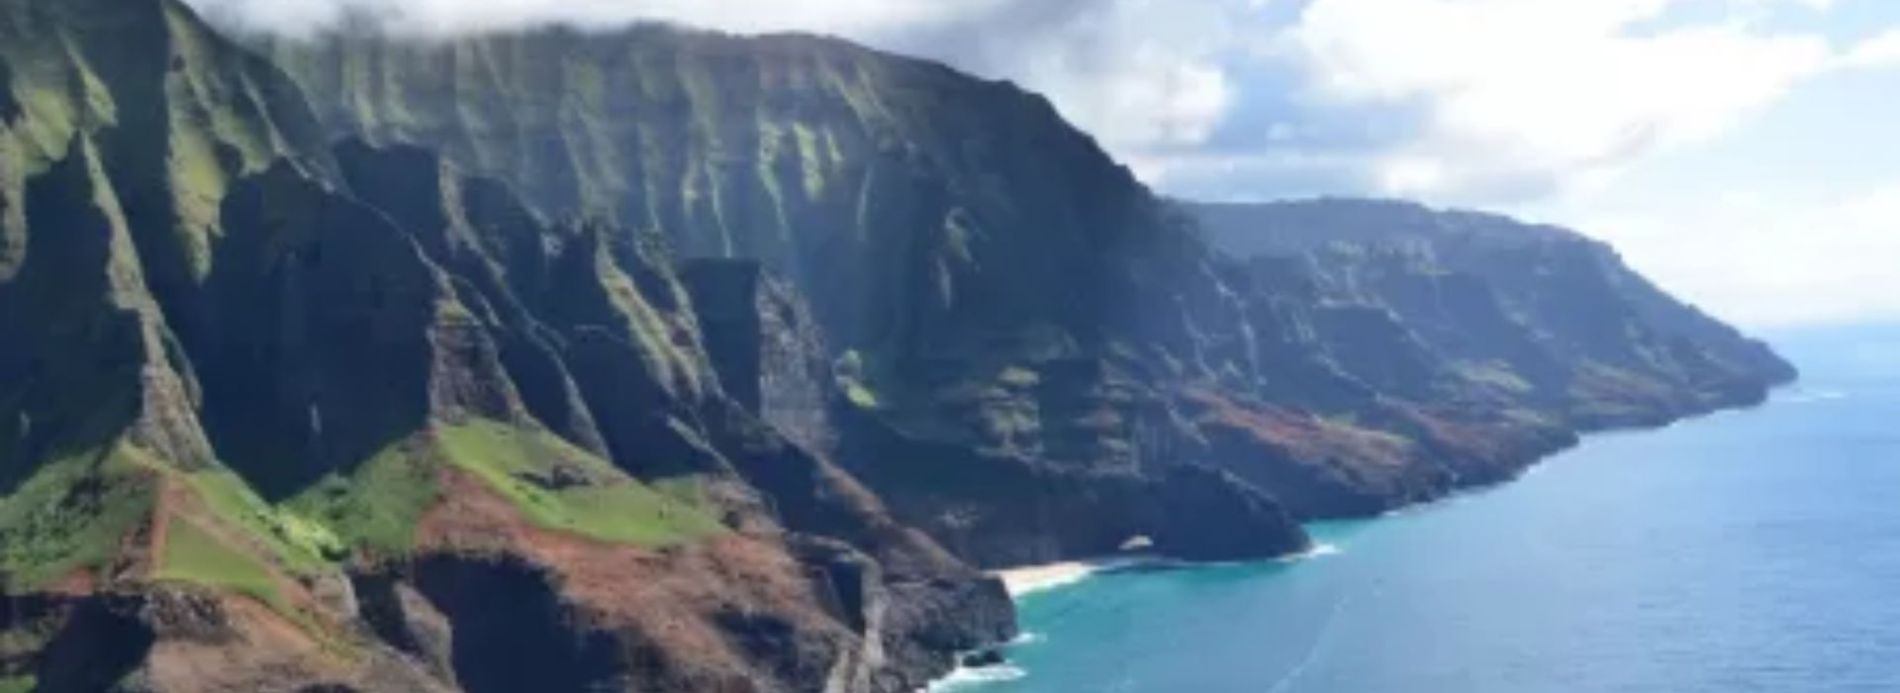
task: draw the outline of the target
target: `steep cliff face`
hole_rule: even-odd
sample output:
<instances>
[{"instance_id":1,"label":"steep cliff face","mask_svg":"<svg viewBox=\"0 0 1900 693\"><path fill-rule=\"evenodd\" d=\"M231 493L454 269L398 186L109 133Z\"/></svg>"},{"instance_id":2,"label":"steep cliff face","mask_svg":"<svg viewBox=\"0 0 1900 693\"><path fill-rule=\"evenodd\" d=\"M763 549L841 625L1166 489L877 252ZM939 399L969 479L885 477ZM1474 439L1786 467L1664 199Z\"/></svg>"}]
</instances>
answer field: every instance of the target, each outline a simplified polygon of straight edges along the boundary
<instances>
[{"instance_id":1,"label":"steep cliff face","mask_svg":"<svg viewBox=\"0 0 1900 693\"><path fill-rule=\"evenodd\" d=\"M1563 228L1522 224L1499 216L1466 212L1436 212L1410 203L1355 200L1324 200L1260 205L1201 205L1194 207L1213 245L1242 257L1307 257L1323 292L1336 302L1382 306L1407 326L1437 357L1455 367L1517 386L1535 402L1557 408L1565 420L1580 428L1654 424L1721 406L1760 400L1768 387L1794 379L1796 371L1769 348L1668 295L1626 266L1611 248Z\"/></svg>"},{"instance_id":2,"label":"steep cliff face","mask_svg":"<svg viewBox=\"0 0 1900 693\"><path fill-rule=\"evenodd\" d=\"M555 213L596 216L655 230L686 258L751 260L807 302L829 372L821 377L839 460L889 498L900 518L926 528L961 554L988 565L1043 561L1111 551L1135 536L1185 537L1179 518L1218 513L1202 523L1235 527L1221 557L1270 556L1298 549L1305 541L1274 500L1231 479L1201 484L1194 493L1154 493L1174 479L1202 478L1174 468L1203 461L1174 453L1199 439L1172 401L1182 383L1216 380L1241 355L1213 352L1179 310L1190 292L1217 294L1204 251L1157 200L1038 96L922 63L809 36L738 38L654 27L609 34L544 31L483 36L426 45L356 35L311 43L259 42L324 105L320 116L333 133L365 133L373 140L424 144L473 169L522 186L535 206ZM812 400L811 378L761 388L761 399ZM1201 508L1175 504L1198 496L1221 497Z\"/></svg>"},{"instance_id":3,"label":"steep cliff face","mask_svg":"<svg viewBox=\"0 0 1900 693\"><path fill-rule=\"evenodd\" d=\"M658 231L684 256L757 258L809 295L817 315L840 349L916 352L955 349L1030 320L1049 320L1100 301L1088 275L1113 239L1139 233L1152 214L1137 182L1059 118L1046 100L1008 85L976 80L938 65L877 53L836 41L798 36L743 38L658 28L600 34L547 30L421 43L367 36L343 36L321 44L268 42L260 46L307 88L333 133L360 133L373 142L422 142L469 169L515 183L534 206L556 213L587 213L631 229ZM1044 276L1072 276L1074 285L1031 283Z\"/></svg>"},{"instance_id":4,"label":"steep cliff face","mask_svg":"<svg viewBox=\"0 0 1900 693\"><path fill-rule=\"evenodd\" d=\"M1540 456L1573 443L1579 430L1661 421L1754 400L1789 373L1773 354L1652 289L1596 245L1544 229L1487 229L1481 239L1429 253L1377 243L1232 261L1206 245L1192 227L1223 224L1214 210L1177 207L1155 198L1039 97L921 63L808 36L741 38L653 27L596 35L554 30L485 35L425 45L365 34L302 42L257 41L323 104L318 117L331 132L425 145L470 168L524 187L533 206L556 213L596 216L655 231L689 259L754 262L784 286L718 302L772 312L770 292L803 296L817 327L809 336L785 333L768 319L722 323L747 358L795 343L824 351L776 373L721 372L729 380L762 383L755 399L802 402L806 444L829 448L902 517L965 558L991 566L1110 552L1134 536L1155 540L1158 551L1203 558L1265 556L1299 549L1305 539L1289 519L1364 515L1510 477ZM1229 528L1228 541L1206 543L1186 526ZM1449 218L1427 214L1406 223L1444 226ZM832 392L814 392L828 361Z\"/></svg>"},{"instance_id":5,"label":"steep cliff face","mask_svg":"<svg viewBox=\"0 0 1900 693\"><path fill-rule=\"evenodd\" d=\"M1398 436L1382 449L1400 472L1386 489L1429 497L1450 486L1506 479L1538 456L1569 444L1577 433L1615 427L1656 425L1719 408L1757 404L1770 388L1795 378L1795 370L1766 347L1661 292L1625 266L1608 247L1567 230L1520 224L1495 215L1433 211L1408 203L1326 200L1262 205L1188 205L1211 244L1238 259L1226 261L1233 275L1254 277L1283 333L1302 334L1302 346L1283 347L1268 372L1286 382L1335 382L1335 386L1278 388L1280 403L1313 411L1347 413L1361 426ZM1354 498L1331 491L1340 503L1292 504L1303 514L1329 515L1349 507L1360 513L1388 506L1392 491ZM1288 488L1266 478L1260 482L1290 498L1310 497L1313 474ZM1368 399L1352 405L1352 391Z\"/></svg>"},{"instance_id":6,"label":"steep cliff face","mask_svg":"<svg viewBox=\"0 0 1900 693\"><path fill-rule=\"evenodd\" d=\"M162 0L0 2L0 57L8 106L0 147L0 489L0 688L235 690L334 688L377 690L666 689L905 691L946 670L956 653L1010 637L1014 619L1001 587L891 519L875 497L825 459L796 446L724 394L689 296L660 245L606 226L546 223L498 182L468 178L424 150L326 145L296 88L272 67L211 33L181 6Z\"/></svg>"}]
</instances>

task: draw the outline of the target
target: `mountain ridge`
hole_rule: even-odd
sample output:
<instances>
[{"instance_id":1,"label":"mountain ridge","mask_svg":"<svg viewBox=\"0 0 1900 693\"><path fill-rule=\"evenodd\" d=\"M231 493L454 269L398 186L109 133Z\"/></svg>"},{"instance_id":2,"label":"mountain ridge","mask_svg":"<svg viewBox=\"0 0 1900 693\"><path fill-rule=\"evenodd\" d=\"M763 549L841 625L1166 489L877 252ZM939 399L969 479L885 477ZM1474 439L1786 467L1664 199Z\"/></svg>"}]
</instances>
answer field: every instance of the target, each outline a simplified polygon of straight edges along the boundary
<instances>
[{"instance_id":1,"label":"mountain ridge","mask_svg":"<svg viewBox=\"0 0 1900 693\"><path fill-rule=\"evenodd\" d=\"M875 226L911 249L895 255L909 266L898 277L929 277L930 283L886 285L875 272L852 270L860 262L884 262L892 253L872 253L862 259L838 253L826 244L825 215L800 225L797 212L785 216L785 201L799 196L725 196L711 206L721 218L778 218L776 223L749 227L752 234L734 238L688 224L661 224L685 256L750 256L786 273L790 282L806 292L833 342L832 351L860 357L861 365L868 365L870 390L884 396L879 418L914 440L948 437L984 440L978 447L1033 461L1048 450L1047 421L1017 420L1044 405L1013 389L1003 374L1024 378L1037 375L1034 366L1006 361L1062 363L1062 359L1105 359L1109 369L1082 379L1097 391L1108 380L1133 372L1147 372L1131 379L1138 384L1157 379L1204 383L1228 394L1253 398L1263 366L1278 363L1255 346L1244 346L1278 321L1282 327L1335 332L1349 345L1354 327L1379 328L1379 312L1329 308L1312 315L1289 315L1268 305L1326 299L1326 295L1285 296L1284 277L1265 277L1217 259L1183 230L1199 221L1189 209L1177 209L1151 195L1083 135L1075 135L1080 143L1067 160L1082 173L1053 173L1059 180L1101 180L1072 208L1062 185L1043 193L1048 175L1033 165L1012 163L1006 151L972 143L969 152L991 152L988 158L959 156L957 149L931 145L931 140L898 149L923 148L920 178L928 180L948 174L947 189L921 197L903 197L929 213L912 218L897 216ZM431 128L376 124L378 120L352 112L378 112L381 106L359 106L345 95L364 92L345 69L320 67L338 64L338 48L349 45L366 72L382 75L382 84L434 84L420 65L463 64L473 55L501 55L500 46L512 46L511 61L556 70L546 77L552 85L580 74L612 74L621 85L680 80L673 70L660 70L656 77L642 66L615 62L616 36L636 54L660 53L678 58L715 54L719 61L679 67L699 80L722 87L720 109L692 99L669 101L672 106L626 116L628 131L685 131L698 139L710 139L708 133L740 133L725 139L769 143L774 115L733 123L733 104L755 103L796 120L809 112L857 114L861 97L801 88L797 76L759 77L792 67L759 65L768 55L779 60L779 48L751 47L718 37L705 47L702 36L644 30L630 34L593 34L585 46L555 46L552 38L531 32L509 36L484 36L430 47L420 55L406 54L376 62L375 38L347 38L335 44L270 44L269 48L298 76L327 102L339 105L325 120L338 134L368 127L383 138L419 140L427 146L442 146L451 158L469 159L492 175L513 180L550 177L543 168L482 158L466 145L467 124L439 118ZM762 144L728 149L723 190L797 190L802 166L775 167L779 150ZM1380 388L1352 382L1363 374L1342 374L1335 365L1303 365L1280 376L1318 385L1293 387L1312 396L1327 390L1326 401L1287 401L1298 410L1328 410L1363 402ZM897 329L897 342L883 342L875 331L866 339L863 322L822 317L864 308L853 297L862 296L898 296L894 306L874 306L874 312L925 316L925 322L954 326L951 331L917 338ZM539 123L526 131L526 140L563 140L594 135L568 135L562 117L571 107L557 100L521 102L528 115L521 122ZM844 149L860 158L878 159L880 131L875 118L826 124L827 139L844 139ZM1001 124L1054 113L1044 100L1015 103L1001 93L983 108L997 112L1022 112L1022 116L962 116L953 111L926 117L947 122L987 119ZM770 250L786 236L814 238L805 247L822 247L825 277L812 277ZM665 188L678 179L690 193L700 176L695 162L676 168L664 156L639 167L649 188ZM493 85L457 83L463 90L419 107L422 112L453 114L463 98L478 103L505 98L508 92ZM1047 287L1047 277L1070 277L1088 289L1077 290L1071 300L1045 308L1025 308L1016 303L1022 297L1061 291L1067 287ZM848 61L864 53L846 48L844 58L826 54L837 42L811 42L798 47L798 55L823 79L830 61ZM1406 436L1437 425L1414 420L1420 410L1369 404L1383 411L1378 427L1398 427ZM1181 398L1175 384L1146 388L1167 420L1179 420L1194 404ZM1624 416L1633 423L1679 415L1696 407L1690 404L1637 403L1645 411L1602 414L1607 421ZM1445 471L1451 476L1498 477L1497 467L1520 467L1522 461L1491 460L1474 469ZM1310 339L1296 336L1283 346L1285 361L1302 361L1314 346ZM1365 440L1347 424L1339 436L1330 435L1328 427L1308 427L1318 435L1340 439L1329 443L1352 448ZM963 294L972 294L987 315L964 317L954 307ZM1530 448L1544 449L1574 433L1531 433ZM1246 309L1249 284L1268 288L1267 306ZM985 330L1002 330L991 338L1002 346L958 347ZM984 184L1006 186L1017 193L1006 202L984 197ZM1512 440L1514 423L1477 421L1498 437ZM870 464L852 468L868 478L882 478L885 470ZM1477 455L1533 459L1533 454L1494 450ZM556 202L562 213L589 213L588 206L571 200L566 208ZM1276 419L1270 415L1227 417L1259 424ZM622 202L628 205L666 205L635 195ZM900 129L936 134L943 125L920 125ZM1443 483L1421 478L1415 481L1436 495ZM865 127L860 144L850 143L849 127ZM940 74L940 66L927 66L928 75L915 80L926 84ZM1122 452L1121 468L1140 467L1134 456ZM626 152L649 152L630 140L620 140ZM1189 432L1189 446L1205 446L1205 437ZM333 82L308 79L307 72L339 77ZM1265 401L1285 400L1288 393L1263 393ZM826 207L823 196L805 201L815 209ZM1091 433L1063 440L1108 440ZM1201 456L1244 456L1257 453L1236 451L1226 455L1201 452ZM1214 397L1223 411L1234 397ZM1024 214L1042 221L1015 225ZM929 527L932 519L919 512L915 519ZM1429 363L1431 356L1413 349L1421 363ZM615 139L598 141L597 147L613 148ZM692 123L727 123L710 129ZM1742 404L1755 398L1751 393L1740 393ZM939 531L954 546L962 540ZM1401 338L1405 328L1396 328L1390 338ZM1122 437L1121 444L1130 449L1133 437ZM976 104L960 101L955 105L968 110ZM949 506L930 513L957 513ZM1385 388L1401 385L1385 377ZM1417 383L1411 395L1426 393ZM859 235L864 233L863 216L859 216ZM1011 443L1026 432L1031 439ZM844 465L853 465L853 456L847 454ZM707 237L718 237L721 243L707 243ZM897 398L882 389L898 389ZM1030 556L1017 556L1012 560L1035 560ZM1101 449L1083 451L1097 457ZM845 191L864 188L845 184ZM1010 429L1028 422L1028 429ZM1360 366L1371 360L1359 356Z\"/></svg>"},{"instance_id":2,"label":"mountain ridge","mask_svg":"<svg viewBox=\"0 0 1900 693\"><path fill-rule=\"evenodd\" d=\"M1504 251L1479 242L1459 253L1367 243L1237 258L1197 236L1195 209L1158 198L1036 94L825 38L738 38L644 26L619 33L523 32L421 44L375 36L229 42L171 0L0 0L0 335L0 667L0 687L220 690L320 686L365 690L911 690L1016 631L1003 587L976 569L1112 554L1137 537L1173 558L1220 560L1278 557L1306 548L1303 519L1365 516L1510 477L1587 429L1658 422L1753 401L1793 372L1740 337L1574 242L1540 248L1531 274L1479 272Z\"/></svg>"},{"instance_id":3,"label":"mountain ridge","mask_svg":"<svg viewBox=\"0 0 1900 693\"><path fill-rule=\"evenodd\" d=\"M0 318L17 338L0 347L0 372L9 373L0 464L16 482L3 501L8 647L0 660L8 685L214 690L323 684L368 689L508 688L511 676L544 677L549 685L742 686L794 689L828 677L842 690L907 690L948 666L954 651L1009 637L1009 609L999 587L884 517L875 500L828 464L792 450L717 394L684 295L664 258L596 228L553 226L526 212L503 187L466 182L424 153L329 147L321 137L285 137L270 123L296 120L302 97L274 103L259 94L297 92L271 68L208 33L175 3L73 5L22 1L0 16L10 47L10 94L34 97L5 133L18 151L65 136L70 144L21 155L19 193L0 192L27 243L0 291ZM508 672L482 667L484 648L575 631L600 644L566 651L551 639ZM211 57L203 73L189 55L123 74L112 61L129 45L168 45ZM618 576L653 575L652 596L584 590L611 565ZM491 617L474 608L493 595L479 585L502 586L535 607ZM93 365L84 349L93 314L115 334ZM391 180L430 186L434 195L375 198ZM612 445L591 420L644 437L636 450ZM109 663L60 644L96 639L116 647ZM575 384L622 383L634 389L609 392L588 403ZM529 271L542 262L575 267L544 286ZM566 317L518 299L553 290ZM785 531L780 522L851 538L856 546ZM247 157L233 138L292 153ZM641 410L655 402L671 415L656 432ZM568 376L567 359L598 361L580 381ZM234 65L245 71L220 88L207 77ZM714 414L720 452L701 439ZM744 479L778 473L765 494ZM788 648L746 641L767 632ZM43 600L15 610L13 596ZM513 265L522 284L495 270Z\"/></svg>"}]
</instances>

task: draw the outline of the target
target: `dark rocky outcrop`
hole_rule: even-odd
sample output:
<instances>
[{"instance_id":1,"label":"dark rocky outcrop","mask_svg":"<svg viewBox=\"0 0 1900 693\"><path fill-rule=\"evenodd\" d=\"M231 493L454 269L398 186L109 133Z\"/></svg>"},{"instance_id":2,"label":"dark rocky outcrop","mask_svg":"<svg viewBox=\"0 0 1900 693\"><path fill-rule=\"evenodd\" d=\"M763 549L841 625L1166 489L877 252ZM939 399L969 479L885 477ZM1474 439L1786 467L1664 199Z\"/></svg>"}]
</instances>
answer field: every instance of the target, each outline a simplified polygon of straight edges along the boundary
<instances>
[{"instance_id":1,"label":"dark rocky outcrop","mask_svg":"<svg viewBox=\"0 0 1900 693\"><path fill-rule=\"evenodd\" d=\"M681 277L691 294L712 361L728 394L747 410L802 447L822 454L836 450L836 427L829 412L838 394L828 349L801 294L763 269L757 261L704 259L686 262Z\"/></svg>"},{"instance_id":2,"label":"dark rocky outcrop","mask_svg":"<svg viewBox=\"0 0 1900 693\"><path fill-rule=\"evenodd\" d=\"M215 691L330 689L440 691L449 690L408 661L384 652L364 651L345 659L323 649L330 645L288 628L263 605L208 590L170 586L131 594L36 597L10 600L0 619L0 629L9 634L8 647L28 646L27 650L0 653L0 681L31 683L33 690L64 691L145 690L192 690Z\"/></svg>"},{"instance_id":3,"label":"dark rocky outcrop","mask_svg":"<svg viewBox=\"0 0 1900 693\"><path fill-rule=\"evenodd\" d=\"M10 677L29 676L39 685L50 690L104 690L130 672L145 658L156 639L152 627L138 618L138 603L124 599L64 599L47 596L8 601L0 618L0 628L19 634L18 638L35 641L41 649L31 653L22 648L9 652L5 675Z\"/></svg>"},{"instance_id":4,"label":"dark rocky outcrop","mask_svg":"<svg viewBox=\"0 0 1900 693\"><path fill-rule=\"evenodd\" d=\"M502 558L440 556L421 561L414 569L415 590L445 624L450 634L448 658L458 686L471 693L517 691L535 689L575 691L625 688L632 680L674 684L660 659L640 638L586 625L584 617L565 606L551 577L531 564ZM414 636L405 626L404 639L413 642Z\"/></svg>"},{"instance_id":5,"label":"dark rocky outcrop","mask_svg":"<svg viewBox=\"0 0 1900 693\"><path fill-rule=\"evenodd\" d=\"M964 656L962 660L962 666L974 668L979 667L997 666L1006 663L1006 658L1000 649L987 649Z\"/></svg>"}]
</instances>

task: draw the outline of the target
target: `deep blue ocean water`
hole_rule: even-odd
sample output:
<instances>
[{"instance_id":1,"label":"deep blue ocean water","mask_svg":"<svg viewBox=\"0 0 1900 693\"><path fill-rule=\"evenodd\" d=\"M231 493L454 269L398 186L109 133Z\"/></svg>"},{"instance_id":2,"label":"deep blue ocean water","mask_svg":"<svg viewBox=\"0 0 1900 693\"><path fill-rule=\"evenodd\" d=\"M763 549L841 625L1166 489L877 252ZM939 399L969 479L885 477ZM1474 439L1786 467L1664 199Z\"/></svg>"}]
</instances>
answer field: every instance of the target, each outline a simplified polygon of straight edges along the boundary
<instances>
[{"instance_id":1,"label":"deep blue ocean water","mask_svg":"<svg viewBox=\"0 0 1900 693\"><path fill-rule=\"evenodd\" d=\"M1900 329L1819 331L1782 335L1775 343L1805 369L1805 379L1760 409L1723 413L1660 430L1603 435L1548 461L1517 482L1376 520L1315 526L1314 536L1337 551L1295 562L1113 573L1022 598L1025 641L1009 651L1015 669L984 672L1013 680L957 688L986 693L1094 692L1627 691L1686 693L1748 691L1900 691Z\"/></svg>"}]
</instances>

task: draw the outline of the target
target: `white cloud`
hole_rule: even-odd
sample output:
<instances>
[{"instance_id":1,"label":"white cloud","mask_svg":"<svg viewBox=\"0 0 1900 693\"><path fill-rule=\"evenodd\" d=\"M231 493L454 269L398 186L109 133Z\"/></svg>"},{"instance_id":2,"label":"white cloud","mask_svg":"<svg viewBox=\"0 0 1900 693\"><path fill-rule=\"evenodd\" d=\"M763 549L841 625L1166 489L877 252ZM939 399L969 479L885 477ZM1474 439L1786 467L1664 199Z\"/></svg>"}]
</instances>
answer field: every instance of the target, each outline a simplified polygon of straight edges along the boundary
<instances>
[{"instance_id":1,"label":"white cloud","mask_svg":"<svg viewBox=\"0 0 1900 693\"><path fill-rule=\"evenodd\" d=\"M1228 34L1233 14L1246 8L1233 0L785 0L320 0L186 0L221 21L251 29L297 34L334 26L346 18L368 18L394 31L440 35L551 23L598 27L653 20L742 33L804 31L830 34L946 62L989 77L1008 78L1047 95L1066 114L1121 158L1139 163L1161 151L1201 145L1227 116L1237 89L1220 60L1234 43Z\"/></svg>"},{"instance_id":2,"label":"white cloud","mask_svg":"<svg viewBox=\"0 0 1900 693\"><path fill-rule=\"evenodd\" d=\"M1878 69L1900 67L1900 30L1890 30L1871 37L1841 56L1838 65L1845 69Z\"/></svg>"},{"instance_id":3,"label":"white cloud","mask_svg":"<svg viewBox=\"0 0 1900 693\"><path fill-rule=\"evenodd\" d=\"M1419 137L1401 143L1374 165L1385 192L1479 201L1499 190L1536 193L1622 164L1659 147L1708 139L1786 94L1794 85L1831 67L1833 55L1820 37L1762 32L1737 20L1665 28L1643 27L1662 18L1673 0L1314 0L1280 48L1304 61L1316 78L1317 97L1334 103L1408 105L1422 109L1426 123Z\"/></svg>"},{"instance_id":4,"label":"white cloud","mask_svg":"<svg viewBox=\"0 0 1900 693\"><path fill-rule=\"evenodd\" d=\"M1900 273L1895 272L1893 258L1900 257L1900 181L1865 187L1802 203L1792 202L1772 189L1738 189L1724 196L1686 200L1666 206L1606 213L1601 207L1580 217L1586 227L1615 244L1636 268L1660 279L1665 287L1727 319L1757 327L1831 323L1900 318Z\"/></svg>"},{"instance_id":5,"label":"white cloud","mask_svg":"<svg viewBox=\"0 0 1900 693\"><path fill-rule=\"evenodd\" d=\"M1090 130L1110 142L1148 144L1158 146L1191 146L1204 142L1232 104L1234 87L1225 73L1215 65L1151 46L1137 47L1117 69L1111 70L1106 80L1074 80L1060 67L1044 77L1054 96L1086 125L1092 121L1098 125Z\"/></svg>"},{"instance_id":6,"label":"white cloud","mask_svg":"<svg viewBox=\"0 0 1900 693\"><path fill-rule=\"evenodd\" d=\"M1423 132L1384 135L1388 141L1359 165L1363 191L1422 196L1445 202L1486 203L1533 197L1606 173L1656 148L1710 137L1779 97L1803 79L1830 68L1900 61L1900 34L1868 44L1854 57L1835 57L1821 38L1759 32L1741 18L1777 5L1803 5L1823 11L1829 0L1729 0L1727 21L1638 31L1686 0L1310 0L1304 10L1285 0L461 0L187 0L229 22L293 33L333 25L347 16L367 16L402 32L453 33L553 22L595 26L654 20L746 33L790 30L828 33L947 62L988 77L1008 78L1049 96L1059 109L1149 180L1168 188L1198 161L1305 145L1285 137L1270 137L1275 122L1261 123L1259 139L1249 145L1213 144L1215 134L1248 124L1229 122L1242 105L1293 86L1256 84L1235 69L1248 45L1272 43L1269 60L1304 71L1319 102L1306 107L1421 108ZM1276 12L1298 16L1282 33L1257 18Z\"/></svg>"},{"instance_id":7,"label":"white cloud","mask_svg":"<svg viewBox=\"0 0 1900 693\"><path fill-rule=\"evenodd\" d=\"M371 16L400 31L443 33L558 22L591 26L658 20L745 33L790 30L827 33L944 62L1047 94L1060 110L1143 176L1173 194L1256 200L1285 195L1389 193L1448 203L1539 211L1618 244L1638 268L1718 313L1758 325L1900 315L1900 274L1890 268L1900 248L1900 171L1876 175L1896 182L1847 193L1791 193L1785 179L1823 177L1840 166L1823 162L1795 174L1768 172L1703 187L1747 192L1726 197L1675 189L1684 182L1721 176L1693 165L1657 166L1677 153L1750 147L1750 119L1822 75L1900 68L1900 29L1839 46L1777 18L1829 12L1835 0L777 0L186 0L245 24L295 32L334 24L347 15ZM1850 182L1829 180L1826 189L1852 188Z\"/></svg>"},{"instance_id":8,"label":"white cloud","mask_svg":"<svg viewBox=\"0 0 1900 693\"><path fill-rule=\"evenodd\" d=\"M1275 39L1269 57L1304 64L1310 79L1307 108L1353 115L1411 113L1417 126L1364 151L1359 165L1371 190L1447 203L1508 208L1571 225L1613 243L1641 271L1718 315L1756 327L1900 318L1900 172L1880 148L1852 142L1879 132L1862 126L1887 101L1844 93L1879 88L1887 75L1848 74L1900 68L1900 29L1841 44L1774 18L1830 10L1827 0L1729 0L1721 6L1672 0L1314 0L1296 24ZM1771 107L1801 98L1818 100L1770 113ZM1826 78L1830 87L1799 91Z\"/></svg>"},{"instance_id":9,"label":"white cloud","mask_svg":"<svg viewBox=\"0 0 1900 693\"><path fill-rule=\"evenodd\" d=\"M983 55L963 58L976 69L1016 79L1032 89L1046 93L1066 115L1125 159L1139 161L1161 151L1189 148L1203 144L1228 115L1238 88L1220 61L1234 43L1228 32L1228 8L1221 2L1184 3L1165 0L1101 0L1068 22L1006 44L991 44Z\"/></svg>"},{"instance_id":10,"label":"white cloud","mask_svg":"<svg viewBox=\"0 0 1900 693\"><path fill-rule=\"evenodd\" d=\"M500 29L538 23L558 22L585 25L621 24L641 20L666 21L740 32L761 32L796 30L851 34L873 33L948 21L1002 4L1007 0L801 0L781 2L760 2L749 0L187 0L203 11L258 28L290 32L312 31L330 26L351 15L373 18L398 31L438 34Z\"/></svg>"}]
</instances>

